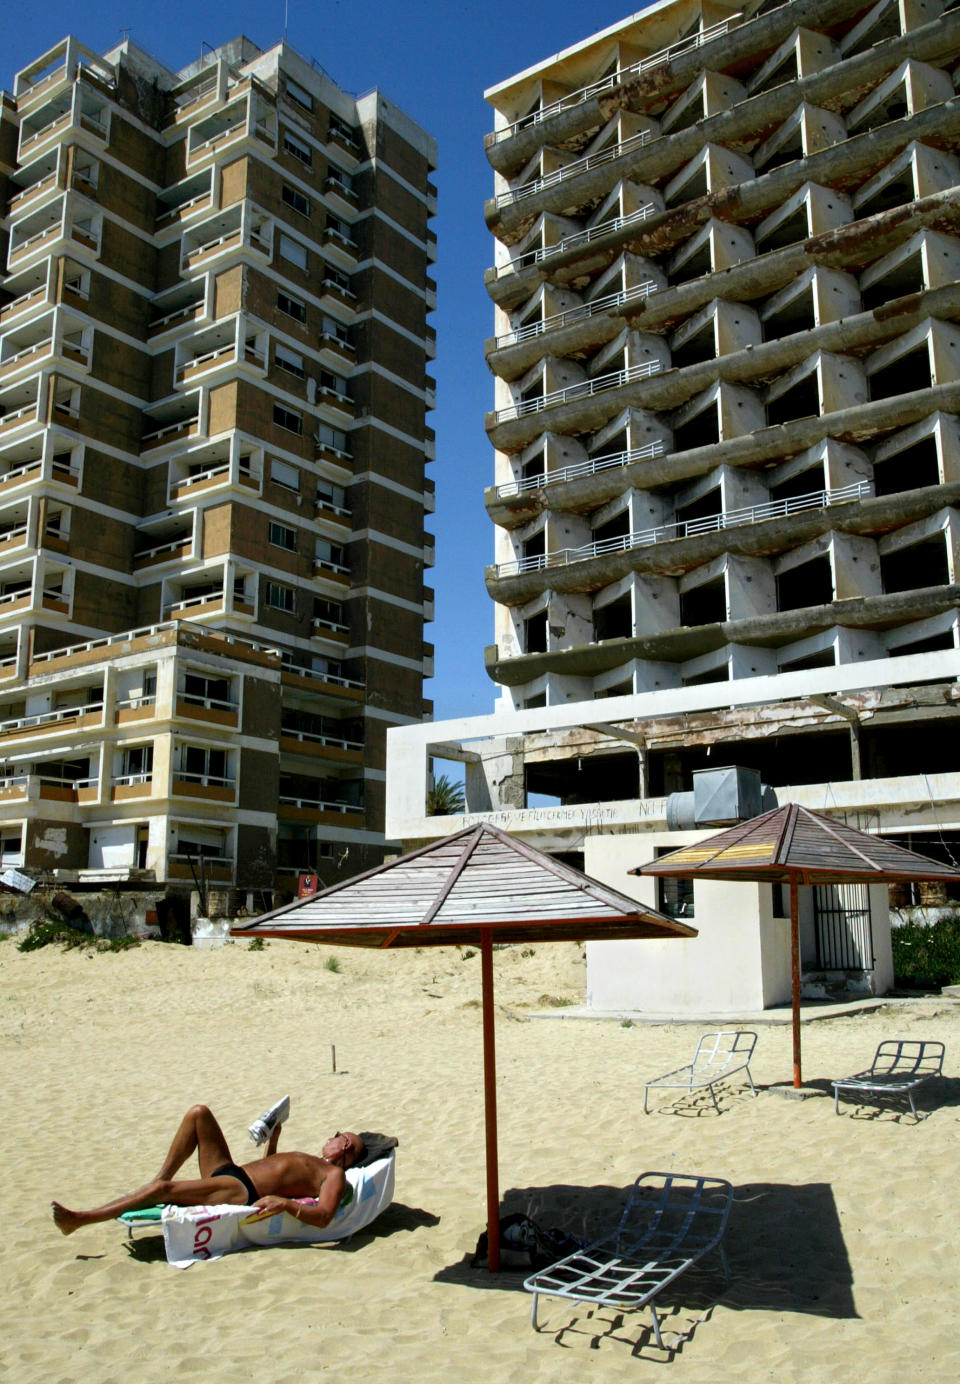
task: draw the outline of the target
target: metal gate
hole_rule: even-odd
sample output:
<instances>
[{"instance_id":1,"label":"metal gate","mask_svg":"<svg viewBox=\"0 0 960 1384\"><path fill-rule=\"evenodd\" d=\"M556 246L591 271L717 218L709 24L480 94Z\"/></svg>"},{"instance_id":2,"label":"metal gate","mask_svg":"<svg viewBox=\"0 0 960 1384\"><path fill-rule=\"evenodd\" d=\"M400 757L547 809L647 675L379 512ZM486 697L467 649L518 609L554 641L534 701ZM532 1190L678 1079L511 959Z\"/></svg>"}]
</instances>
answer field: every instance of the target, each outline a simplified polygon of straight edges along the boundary
<instances>
[{"instance_id":1,"label":"metal gate","mask_svg":"<svg viewBox=\"0 0 960 1384\"><path fill-rule=\"evenodd\" d=\"M814 887L814 904L817 944L817 963L819 968L829 970L873 970L874 962L869 895L869 887L864 884L835 884Z\"/></svg>"}]
</instances>

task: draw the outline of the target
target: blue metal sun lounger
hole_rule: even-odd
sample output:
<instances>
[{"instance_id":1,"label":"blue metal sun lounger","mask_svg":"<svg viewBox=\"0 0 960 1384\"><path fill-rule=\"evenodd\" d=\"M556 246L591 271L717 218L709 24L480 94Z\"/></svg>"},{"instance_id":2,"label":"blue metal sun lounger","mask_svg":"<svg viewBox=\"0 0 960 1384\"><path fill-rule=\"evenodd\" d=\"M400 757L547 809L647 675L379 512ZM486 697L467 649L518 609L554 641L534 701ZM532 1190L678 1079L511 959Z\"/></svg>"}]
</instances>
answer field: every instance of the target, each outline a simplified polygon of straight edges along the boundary
<instances>
[{"instance_id":1,"label":"blue metal sun lounger","mask_svg":"<svg viewBox=\"0 0 960 1384\"><path fill-rule=\"evenodd\" d=\"M650 1306L657 1345L663 1347L655 1300L664 1289L712 1249L718 1249L725 1280L729 1284L729 1271L721 1242L727 1223L734 1190L729 1182L705 1176L647 1172L636 1179L617 1230L525 1279L524 1288L533 1294L531 1324L538 1331L537 1312L539 1295L570 1299L579 1302L636 1310Z\"/></svg>"}]
</instances>

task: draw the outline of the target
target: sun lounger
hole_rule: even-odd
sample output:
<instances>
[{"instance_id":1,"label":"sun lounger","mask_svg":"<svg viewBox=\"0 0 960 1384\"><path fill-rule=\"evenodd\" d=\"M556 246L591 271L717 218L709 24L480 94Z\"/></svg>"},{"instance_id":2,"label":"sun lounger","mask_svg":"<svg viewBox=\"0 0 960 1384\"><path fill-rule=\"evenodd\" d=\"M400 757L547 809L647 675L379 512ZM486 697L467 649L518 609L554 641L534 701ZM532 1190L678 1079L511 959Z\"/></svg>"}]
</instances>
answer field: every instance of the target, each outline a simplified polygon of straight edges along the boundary
<instances>
[{"instance_id":1,"label":"sun lounger","mask_svg":"<svg viewBox=\"0 0 960 1384\"><path fill-rule=\"evenodd\" d=\"M533 1294L531 1324L538 1331L537 1312L539 1295L570 1299L579 1302L636 1310L650 1306L657 1345L663 1347L655 1300L666 1287L710 1251L717 1247L726 1284L730 1278L721 1240L725 1230L733 1194L732 1185L722 1179L693 1175L647 1172L637 1178L616 1231L525 1279L524 1288Z\"/></svg>"},{"instance_id":2,"label":"sun lounger","mask_svg":"<svg viewBox=\"0 0 960 1384\"><path fill-rule=\"evenodd\" d=\"M919 1119L914 1102L914 1094L921 1086L941 1076L944 1057L944 1044L938 1041L893 1039L880 1043L868 1070L831 1082L835 1095L835 1113L839 1113L840 1091L870 1096L905 1095L915 1119Z\"/></svg>"},{"instance_id":3,"label":"sun lounger","mask_svg":"<svg viewBox=\"0 0 960 1384\"><path fill-rule=\"evenodd\" d=\"M714 1105L719 1114L719 1106L714 1089L716 1082L727 1079L739 1071L744 1071L752 1092L756 1094L749 1068L749 1063L757 1041L757 1033L741 1030L707 1032L700 1039L692 1062L682 1067L647 1082L644 1087L643 1112L648 1113L648 1091L657 1088L683 1089L689 1092L705 1087L709 1088Z\"/></svg>"}]
</instances>

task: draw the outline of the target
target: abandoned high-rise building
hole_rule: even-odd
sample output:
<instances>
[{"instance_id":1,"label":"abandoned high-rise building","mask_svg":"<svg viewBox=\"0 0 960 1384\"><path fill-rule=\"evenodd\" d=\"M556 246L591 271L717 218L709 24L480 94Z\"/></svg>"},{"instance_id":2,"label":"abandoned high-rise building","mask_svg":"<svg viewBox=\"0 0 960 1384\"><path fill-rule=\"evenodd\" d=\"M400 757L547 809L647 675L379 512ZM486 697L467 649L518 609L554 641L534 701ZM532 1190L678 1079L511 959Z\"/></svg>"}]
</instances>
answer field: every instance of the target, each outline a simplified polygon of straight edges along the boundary
<instances>
[{"instance_id":1,"label":"abandoned high-rise building","mask_svg":"<svg viewBox=\"0 0 960 1384\"><path fill-rule=\"evenodd\" d=\"M781 798L832 811L936 856L960 858L960 626L960 21L960 6L940 0L662 0L486 92L496 116L486 144L495 190L484 209L494 251L485 277L496 324L485 354L496 383L487 428L496 463L485 501L497 535L486 585L497 606L486 669L501 691L494 716L392 732L388 825L411 843L441 830L413 801L422 753L466 761L467 809L603 870L603 833L624 843L608 882L631 888L624 862L640 865L668 841L667 826L695 830L716 820L708 813L671 819L671 795L691 795L697 771L725 765L752 771ZM803 935L804 969L835 964L827 922ZM662 908L693 907L660 891ZM767 897L764 927L778 915ZM857 964L870 969L868 941Z\"/></svg>"},{"instance_id":2,"label":"abandoned high-rise building","mask_svg":"<svg viewBox=\"0 0 960 1384\"><path fill-rule=\"evenodd\" d=\"M423 718L432 649L422 639L433 596L423 579L433 551L423 520L433 503L423 467L433 458L431 331L435 142L377 91L356 99L284 44L265 52L239 38L175 74L128 42L99 56L71 37L16 75L0 99L0 819L4 865L97 878L152 871L157 883L192 885L200 861L205 882L263 892L295 888L298 871L317 872L326 883L382 858L386 727Z\"/></svg>"}]
</instances>

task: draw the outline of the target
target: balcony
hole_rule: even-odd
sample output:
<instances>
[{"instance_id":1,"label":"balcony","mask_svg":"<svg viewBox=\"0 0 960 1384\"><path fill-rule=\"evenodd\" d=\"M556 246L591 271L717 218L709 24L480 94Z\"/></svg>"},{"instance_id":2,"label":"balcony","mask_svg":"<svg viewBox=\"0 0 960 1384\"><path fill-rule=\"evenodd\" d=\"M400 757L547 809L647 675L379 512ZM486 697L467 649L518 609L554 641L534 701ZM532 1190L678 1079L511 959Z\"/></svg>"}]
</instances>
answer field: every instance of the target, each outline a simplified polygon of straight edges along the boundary
<instances>
[{"instance_id":1,"label":"balcony","mask_svg":"<svg viewBox=\"0 0 960 1384\"><path fill-rule=\"evenodd\" d=\"M343 423L352 421L356 413L356 407L352 400L346 395L329 386L321 386L316 393L316 406L335 426Z\"/></svg>"},{"instance_id":2,"label":"balcony","mask_svg":"<svg viewBox=\"0 0 960 1384\"><path fill-rule=\"evenodd\" d=\"M186 597L163 606L163 620L193 618L215 614L223 614L225 607L224 591L220 590Z\"/></svg>"},{"instance_id":3,"label":"balcony","mask_svg":"<svg viewBox=\"0 0 960 1384\"><path fill-rule=\"evenodd\" d=\"M690 35L638 61L568 94L516 121L489 133L485 140L488 147L500 144L524 130L541 124L560 112L581 104L629 82L641 74L670 62L682 54L696 49L724 34L742 17L737 13L707 28Z\"/></svg>"},{"instance_id":4,"label":"balcony","mask_svg":"<svg viewBox=\"0 0 960 1384\"><path fill-rule=\"evenodd\" d=\"M103 702L98 702L63 708L59 708L43 713L0 721L0 736L5 740L20 738L26 732L31 739L36 731L66 729L71 731L82 727L101 726L103 722Z\"/></svg>"},{"instance_id":5,"label":"balcony","mask_svg":"<svg viewBox=\"0 0 960 1384\"><path fill-rule=\"evenodd\" d=\"M171 562L181 563L191 556L193 545L193 535L189 534L184 536L179 536L171 540L142 549L133 554L132 563L133 570L137 571Z\"/></svg>"},{"instance_id":6,"label":"balcony","mask_svg":"<svg viewBox=\"0 0 960 1384\"><path fill-rule=\"evenodd\" d=\"M118 699L115 704L115 721L117 725L123 725L155 719L156 697L153 693Z\"/></svg>"},{"instance_id":7,"label":"balcony","mask_svg":"<svg viewBox=\"0 0 960 1384\"><path fill-rule=\"evenodd\" d=\"M39 410L36 401L4 413L0 417L0 437L16 432L21 429L39 422Z\"/></svg>"},{"instance_id":8,"label":"balcony","mask_svg":"<svg viewBox=\"0 0 960 1384\"><path fill-rule=\"evenodd\" d=\"M143 798L151 796L153 787L153 777L152 772L130 774L114 776L111 781L110 799L114 802Z\"/></svg>"},{"instance_id":9,"label":"balcony","mask_svg":"<svg viewBox=\"0 0 960 1384\"><path fill-rule=\"evenodd\" d=\"M564 165L541 177L497 195L494 199L494 205L499 210L535 196L546 190L639 150L656 137L655 132L649 129L643 129L623 141Z\"/></svg>"},{"instance_id":10,"label":"balcony","mask_svg":"<svg viewBox=\"0 0 960 1384\"><path fill-rule=\"evenodd\" d=\"M178 500L191 500L212 490L236 485L259 496L262 490L260 476L251 470L239 468L235 472L229 461L200 470L181 479L177 479L171 474L168 496L170 502Z\"/></svg>"},{"instance_id":11,"label":"balcony","mask_svg":"<svg viewBox=\"0 0 960 1384\"><path fill-rule=\"evenodd\" d=\"M166 425L143 434L141 441L141 451L146 452L199 435L200 423L199 415L194 415L190 417L174 421Z\"/></svg>"},{"instance_id":12,"label":"balcony","mask_svg":"<svg viewBox=\"0 0 960 1384\"><path fill-rule=\"evenodd\" d=\"M343 763L363 763L363 743L322 733L318 733L281 726L280 749L287 752L310 754Z\"/></svg>"},{"instance_id":13,"label":"balcony","mask_svg":"<svg viewBox=\"0 0 960 1384\"><path fill-rule=\"evenodd\" d=\"M236 796L236 780L231 777L175 769L173 773L172 792L174 796L189 797L214 801L233 803Z\"/></svg>"},{"instance_id":14,"label":"balcony","mask_svg":"<svg viewBox=\"0 0 960 1384\"><path fill-rule=\"evenodd\" d=\"M94 777L71 779L53 775L45 775L41 773L30 777L38 783L40 799L78 804L96 802L98 798L98 779Z\"/></svg>"},{"instance_id":15,"label":"balcony","mask_svg":"<svg viewBox=\"0 0 960 1384\"><path fill-rule=\"evenodd\" d=\"M281 794L278 799L278 817L285 820L304 820L332 824L336 824L345 817L363 817L364 808L359 805L313 798Z\"/></svg>"},{"instance_id":16,"label":"balcony","mask_svg":"<svg viewBox=\"0 0 960 1384\"><path fill-rule=\"evenodd\" d=\"M612 218L566 237L555 243L528 251L497 267L495 271L498 278L569 252L578 251L594 242L645 221L659 213L660 209L653 203L645 204L624 216Z\"/></svg>"},{"instance_id":17,"label":"balcony","mask_svg":"<svg viewBox=\"0 0 960 1384\"><path fill-rule=\"evenodd\" d=\"M168 855L167 876L171 879L196 880L195 871L202 874L208 884L229 884L233 882L234 874L234 862L228 857L204 855L200 858L188 853L174 852Z\"/></svg>"},{"instance_id":18,"label":"balcony","mask_svg":"<svg viewBox=\"0 0 960 1384\"><path fill-rule=\"evenodd\" d=\"M343 623L314 616L311 622L313 637L318 639L331 640L343 644L349 644L349 627Z\"/></svg>"},{"instance_id":19,"label":"balcony","mask_svg":"<svg viewBox=\"0 0 960 1384\"><path fill-rule=\"evenodd\" d=\"M15 320L28 312L31 308L35 309L47 304L47 290L44 284L18 296L0 308L0 327L5 327Z\"/></svg>"},{"instance_id":20,"label":"balcony","mask_svg":"<svg viewBox=\"0 0 960 1384\"><path fill-rule=\"evenodd\" d=\"M513 404L494 413L494 420L496 424L517 419L548 409L587 399L597 395L649 377L660 372L664 368L659 360L649 360L625 369L595 378L581 381L561 389Z\"/></svg>"},{"instance_id":21,"label":"balcony","mask_svg":"<svg viewBox=\"0 0 960 1384\"><path fill-rule=\"evenodd\" d=\"M622 306L643 300L658 289L655 281L647 281L631 288L610 294L510 331L495 338L494 347L498 351L535 338L544 333L554 331L585 320L597 315L613 312Z\"/></svg>"},{"instance_id":22,"label":"balcony","mask_svg":"<svg viewBox=\"0 0 960 1384\"><path fill-rule=\"evenodd\" d=\"M179 692L177 696L175 714L179 717L190 720L237 728L239 724L239 704L235 701Z\"/></svg>"},{"instance_id":23,"label":"balcony","mask_svg":"<svg viewBox=\"0 0 960 1384\"><path fill-rule=\"evenodd\" d=\"M497 579L568 565L613 553L631 551L681 539L752 525L773 519L863 500L872 494L872 482L861 481L838 489L819 491L759 505L721 512L717 514L655 527L584 545L578 548L540 554L496 565Z\"/></svg>"},{"instance_id":24,"label":"balcony","mask_svg":"<svg viewBox=\"0 0 960 1384\"><path fill-rule=\"evenodd\" d=\"M213 197L212 190L208 187L203 191L198 193L184 201L168 207L157 215L155 222L155 228L158 232L181 223L189 216L213 205Z\"/></svg>"},{"instance_id":25,"label":"balcony","mask_svg":"<svg viewBox=\"0 0 960 1384\"><path fill-rule=\"evenodd\" d=\"M548 486L567 483L606 470L622 467L637 461L651 460L664 454L665 449L663 441L658 439L639 448L603 455L597 458L502 484L496 488L497 499L510 498Z\"/></svg>"},{"instance_id":26,"label":"balcony","mask_svg":"<svg viewBox=\"0 0 960 1384\"><path fill-rule=\"evenodd\" d=\"M177 327L194 321L201 316L204 310L204 302L202 300L184 305L153 319L148 323L147 332L151 338L162 334Z\"/></svg>"}]
</instances>

